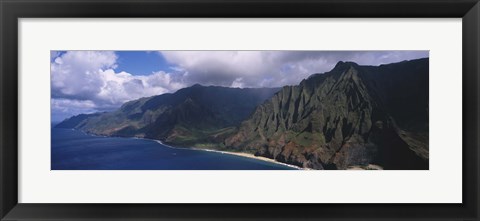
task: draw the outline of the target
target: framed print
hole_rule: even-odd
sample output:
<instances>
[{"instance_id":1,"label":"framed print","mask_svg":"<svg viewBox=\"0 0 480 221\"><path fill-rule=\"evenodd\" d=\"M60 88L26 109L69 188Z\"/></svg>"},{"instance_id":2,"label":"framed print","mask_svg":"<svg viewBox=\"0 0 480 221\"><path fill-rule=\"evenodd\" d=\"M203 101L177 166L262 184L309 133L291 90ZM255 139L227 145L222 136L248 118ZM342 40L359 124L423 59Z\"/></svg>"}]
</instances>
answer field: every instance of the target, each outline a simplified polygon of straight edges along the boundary
<instances>
[{"instance_id":1,"label":"framed print","mask_svg":"<svg viewBox=\"0 0 480 221\"><path fill-rule=\"evenodd\" d=\"M58 219L63 220L103 219L156 220L189 219L252 220L293 219L297 220L426 219L478 220L478 181L479 157L478 144L479 4L477 0L455 1L443 0L421 1L245 1L87 1L6 1L1 2L2 25L1 84L1 176L0 220Z\"/></svg>"}]
</instances>

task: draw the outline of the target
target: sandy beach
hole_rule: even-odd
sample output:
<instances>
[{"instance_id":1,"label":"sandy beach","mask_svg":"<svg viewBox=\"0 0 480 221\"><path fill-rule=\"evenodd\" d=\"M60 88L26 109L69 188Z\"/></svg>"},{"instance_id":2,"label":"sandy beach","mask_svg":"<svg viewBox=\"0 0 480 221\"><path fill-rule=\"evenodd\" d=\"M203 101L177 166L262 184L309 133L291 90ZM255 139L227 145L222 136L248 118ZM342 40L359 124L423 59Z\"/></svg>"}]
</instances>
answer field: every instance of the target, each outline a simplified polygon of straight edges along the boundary
<instances>
[{"instance_id":1,"label":"sandy beach","mask_svg":"<svg viewBox=\"0 0 480 221\"><path fill-rule=\"evenodd\" d=\"M260 160L281 165L286 166L300 170L309 170L306 168L304 168L293 165L288 164L276 161L276 160L260 156L256 156L252 154L248 153L237 152L223 151L215 150L211 149L193 148L186 148L176 147L165 144L161 141L160 140L156 140L150 139L152 140L167 147L175 149L186 149L202 151L215 152L223 154L227 154L244 157Z\"/></svg>"},{"instance_id":2,"label":"sandy beach","mask_svg":"<svg viewBox=\"0 0 480 221\"><path fill-rule=\"evenodd\" d=\"M225 154L229 154L244 157L251 158L264 161L278 164L294 168L299 170L303 170L306 168L302 168L297 166L284 163L276 161L276 160L264 157L258 156L253 155L253 154L238 152L219 151L218 150L204 149L195 148L193 149L200 150L214 152Z\"/></svg>"}]
</instances>

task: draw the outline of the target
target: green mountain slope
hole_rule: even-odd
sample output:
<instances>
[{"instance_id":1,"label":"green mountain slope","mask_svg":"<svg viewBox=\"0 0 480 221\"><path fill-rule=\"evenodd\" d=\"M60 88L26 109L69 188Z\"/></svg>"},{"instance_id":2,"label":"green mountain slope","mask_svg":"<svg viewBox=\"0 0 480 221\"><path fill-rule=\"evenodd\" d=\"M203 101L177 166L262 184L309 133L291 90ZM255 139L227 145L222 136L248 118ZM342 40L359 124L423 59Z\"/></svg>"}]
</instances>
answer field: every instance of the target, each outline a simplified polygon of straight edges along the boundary
<instances>
[{"instance_id":1,"label":"green mountain slope","mask_svg":"<svg viewBox=\"0 0 480 221\"><path fill-rule=\"evenodd\" d=\"M242 123L236 133L226 139L225 146L240 151L249 152L299 166L320 169L344 169L352 167L366 167L370 164L379 165L386 169L428 169L428 58L374 67L370 66L360 66L354 63L339 62L333 70L327 73L313 75L296 86L286 86L263 104L258 107L250 118Z\"/></svg>"},{"instance_id":2,"label":"green mountain slope","mask_svg":"<svg viewBox=\"0 0 480 221\"><path fill-rule=\"evenodd\" d=\"M194 86L182 89L172 94L165 94L136 100L125 103L117 111L90 115L78 115L64 121L56 127L73 128L94 134L109 136L142 137L162 140L179 145L200 145L213 142L221 143L226 133L233 131L235 126L248 117L256 107L277 92L279 88L244 89L194 85Z\"/></svg>"}]
</instances>

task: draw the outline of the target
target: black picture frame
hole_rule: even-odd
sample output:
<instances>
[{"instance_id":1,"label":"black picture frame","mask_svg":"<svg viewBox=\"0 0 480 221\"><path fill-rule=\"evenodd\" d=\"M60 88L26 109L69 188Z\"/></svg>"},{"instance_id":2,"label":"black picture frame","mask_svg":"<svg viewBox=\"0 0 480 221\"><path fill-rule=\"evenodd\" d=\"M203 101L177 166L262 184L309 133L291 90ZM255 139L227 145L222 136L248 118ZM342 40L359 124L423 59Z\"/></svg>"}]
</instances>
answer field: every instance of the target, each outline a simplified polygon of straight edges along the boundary
<instances>
[{"instance_id":1,"label":"black picture frame","mask_svg":"<svg viewBox=\"0 0 480 221\"><path fill-rule=\"evenodd\" d=\"M300 0L143 0L119 0L115 1L103 0L96 1L92 0L0 0L1 29L0 90L1 111L0 116L0 220L95 220L99 219L122 220L292 220L368 220L372 219L407 220L479 220L479 141L478 137L479 75L480 5L477 0ZM28 204L18 203L18 78L18 18L53 18L63 18L86 17L90 18L149 17L211 17L215 18L238 17L283 17L287 18L300 17L358 17L387 18L393 17L420 18L430 17L435 18L453 17L462 18L463 52L463 101L463 203L459 204Z\"/></svg>"}]
</instances>

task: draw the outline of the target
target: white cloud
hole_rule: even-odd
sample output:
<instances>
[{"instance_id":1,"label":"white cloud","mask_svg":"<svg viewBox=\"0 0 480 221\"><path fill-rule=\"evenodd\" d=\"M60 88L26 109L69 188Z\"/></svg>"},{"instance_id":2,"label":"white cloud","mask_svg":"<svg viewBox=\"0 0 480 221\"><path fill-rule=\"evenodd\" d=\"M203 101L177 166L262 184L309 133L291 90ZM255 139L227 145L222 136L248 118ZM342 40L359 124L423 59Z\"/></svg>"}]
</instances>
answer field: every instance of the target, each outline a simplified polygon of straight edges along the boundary
<instances>
[{"instance_id":1,"label":"white cloud","mask_svg":"<svg viewBox=\"0 0 480 221\"><path fill-rule=\"evenodd\" d=\"M428 57L428 51L162 51L160 52L168 62L175 65L174 70L184 73L182 81L189 85L197 83L208 85L253 87L274 87L297 84L303 79L314 73L321 73L326 72L332 69L338 61L353 61L363 65L376 65L423 57ZM239 85L239 79L241 79L241 85Z\"/></svg>"},{"instance_id":2,"label":"white cloud","mask_svg":"<svg viewBox=\"0 0 480 221\"><path fill-rule=\"evenodd\" d=\"M83 101L78 100L62 99L51 99L51 105L52 109L57 110L63 112L67 112L75 110L82 110L80 111L90 110L96 106L92 101L87 101L89 100Z\"/></svg>"},{"instance_id":3,"label":"white cloud","mask_svg":"<svg viewBox=\"0 0 480 221\"><path fill-rule=\"evenodd\" d=\"M84 113L90 113L95 112L95 109L96 105L91 101L86 100L86 101L66 99L60 99L52 98L51 103L52 121L56 122L64 119L73 115L76 115Z\"/></svg>"},{"instance_id":4,"label":"white cloud","mask_svg":"<svg viewBox=\"0 0 480 221\"><path fill-rule=\"evenodd\" d=\"M147 76L136 76L126 72L115 72L117 56L114 52L108 51L69 51L57 57L51 66L52 111L77 113L80 110L84 112L111 110L118 107L125 102L131 100L175 91L185 86L182 83L174 82L169 73L160 71Z\"/></svg>"},{"instance_id":5,"label":"white cloud","mask_svg":"<svg viewBox=\"0 0 480 221\"><path fill-rule=\"evenodd\" d=\"M248 82L262 75L266 75L279 68L276 64L276 60L270 57L276 55L276 53L271 54L260 51L163 51L162 54L168 62L176 64L177 70L182 70L185 74L183 79L186 83L191 84L198 83L208 85L214 85L229 86L233 84L235 80L242 78L249 85L254 82Z\"/></svg>"},{"instance_id":6,"label":"white cloud","mask_svg":"<svg viewBox=\"0 0 480 221\"><path fill-rule=\"evenodd\" d=\"M104 71L100 69L99 74L104 84L100 91L97 95L97 99L113 106L117 106L127 101L131 100L175 91L185 86L179 82L174 82L170 76L170 74L162 71L153 73L153 74L145 76L135 76L125 72L116 73L112 68Z\"/></svg>"},{"instance_id":7,"label":"white cloud","mask_svg":"<svg viewBox=\"0 0 480 221\"><path fill-rule=\"evenodd\" d=\"M231 87L236 88L242 88L244 87L244 83L241 81L244 79L240 78L236 78L238 79L235 79L233 83L232 82Z\"/></svg>"}]
</instances>

